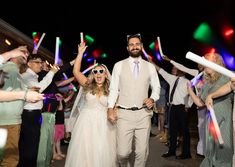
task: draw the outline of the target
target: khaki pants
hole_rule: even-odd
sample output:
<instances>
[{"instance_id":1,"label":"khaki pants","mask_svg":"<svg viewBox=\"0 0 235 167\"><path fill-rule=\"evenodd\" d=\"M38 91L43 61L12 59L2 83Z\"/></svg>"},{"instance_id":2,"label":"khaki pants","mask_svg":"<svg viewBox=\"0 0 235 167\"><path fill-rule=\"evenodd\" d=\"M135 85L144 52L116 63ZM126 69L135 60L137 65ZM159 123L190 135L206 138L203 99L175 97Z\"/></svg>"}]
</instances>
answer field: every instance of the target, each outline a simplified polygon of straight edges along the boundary
<instances>
[{"instance_id":1,"label":"khaki pants","mask_svg":"<svg viewBox=\"0 0 235 167\"><path fill-rule=\"evenodd\" d=\"M121 167L125 167L130 166L130 159L129 157L132 151L132 147L133 139L135 139L134 144L135 154L134 167L145 167L146 162L148 157L149 149L149 140L151 125L151 118L153 113L145 111L144 109L136 111L130 111L119 109L118 113L117 130L117 149L118 161Z\"/></svg>"},{"instance_id":2,"label":"khaki pants","mask_svg":"<svg viewBox=\"0 0 235 167\"><path fill-rule=\"evenodd\" d=\"M16 167L18 163L19 159L19 152L18 145L20 133L20 124L16 124L18 125L6 125L2 126L1 124L0 128L4 128L7 129L8 133L7 140L6 144L3 150L3 159L0 163L0 167Z\"/></svg>"}]
</instances>

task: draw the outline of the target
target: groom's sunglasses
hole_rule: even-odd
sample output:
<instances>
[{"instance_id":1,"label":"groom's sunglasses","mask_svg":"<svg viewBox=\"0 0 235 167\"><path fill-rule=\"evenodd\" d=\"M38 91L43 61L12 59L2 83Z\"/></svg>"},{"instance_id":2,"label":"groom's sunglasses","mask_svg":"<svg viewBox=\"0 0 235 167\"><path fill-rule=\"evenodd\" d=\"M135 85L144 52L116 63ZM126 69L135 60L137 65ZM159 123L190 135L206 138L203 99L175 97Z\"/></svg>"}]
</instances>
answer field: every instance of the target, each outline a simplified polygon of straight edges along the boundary
<instances>
[{"instance_id":1,"label":"groom's sunglasses","mask_svg":"<svg viewBox=\"0 0 235 167\"><path fill-rule=\"evenodd\" d=\"M98 74L96 73L102 74L106 71L104 69L96 70L98 69L94 69L92 70L93 74Z\"/></svg>"}]
</instances>

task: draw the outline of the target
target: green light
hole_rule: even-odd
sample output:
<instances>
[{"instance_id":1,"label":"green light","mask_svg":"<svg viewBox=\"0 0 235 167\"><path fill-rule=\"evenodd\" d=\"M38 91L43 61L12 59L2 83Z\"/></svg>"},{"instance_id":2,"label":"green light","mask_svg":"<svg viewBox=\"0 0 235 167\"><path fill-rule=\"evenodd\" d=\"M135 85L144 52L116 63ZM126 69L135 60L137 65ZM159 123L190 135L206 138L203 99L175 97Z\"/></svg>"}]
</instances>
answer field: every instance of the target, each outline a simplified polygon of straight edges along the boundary
<instances>
[{"instance_id":1,"label":"green light","mask_svg":"<svg viewBox=\"0 0 235 167\"><path fill-rule=\"evenodd\" d=\"M152 42L149 46L150 49L154 50L155 46L155 42Z\"/></svg>"},{"instance_id":2,"label":"green light","mask_svg":"<svg viewBox=\"0 0 235 167\"><path fill-rule=\"evenodd\" d=\"M32 32L33 39L37 34L37 32Z\"/></svg>"},{"instance_id":3,"label":"green light","mask_svg":"<svg viewBox=\"0 0 235 167\"><path fill-rule=\"evenodd\" d=\"M202 41L200 42L210 43L214 40L211 39L213 39L212 32L210 26L206 23L201 23L198 28L197 28L193 34L193 37L197 40Z\"/></svg>"},{"instance_id":4,"label":"green light","mask_svg":"<svg viewBox=\"0 0 235 167\"><path fill-rule=\"evenodd\" d=\"M74 93L75 92L77 92L77 90L75 86L73 86Z\"/></svg>"},{"instance_id":5,"label":"green light","mask_svg":"<svg viewBox=\"0 0 235 167\"><path fill-rule=\"evenodd\" d=\"M90 44L94 42L94 38L90 37L92 36L86 35L85 36L85 40L88 41L86 42Z\"/></svg>"},{"instance_id":6,"label":"green light","mask_svg":"<svg viewBox=\"0 0 235 167\"><path fill-rule=\"evenodd\" d=\"M107 58L107 54L105 53L104 53L99 57L103 58Z\"/></svg>"},{"instance_id":7,"label":"green light","mask_svg":"<svg viewBox=\"0 0 235 167\"><path fill-rule=\"evenodd\" d=\"M62 44L62 42L60 38L59 40L59 46L63 45Z\"/></svg>"}]
</instances>

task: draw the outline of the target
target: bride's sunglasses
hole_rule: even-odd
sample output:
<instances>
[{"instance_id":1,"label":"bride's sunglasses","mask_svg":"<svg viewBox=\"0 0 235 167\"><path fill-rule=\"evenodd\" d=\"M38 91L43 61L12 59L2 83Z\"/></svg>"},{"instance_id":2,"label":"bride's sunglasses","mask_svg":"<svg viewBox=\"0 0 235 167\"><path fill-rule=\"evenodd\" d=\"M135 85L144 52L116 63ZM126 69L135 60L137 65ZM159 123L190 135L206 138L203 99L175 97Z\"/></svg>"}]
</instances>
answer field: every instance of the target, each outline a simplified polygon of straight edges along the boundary
<instances>
[{"instance_id":1,"label":"bride's sunglasses","mask_svg":"<svg viewBox=\"0 0 235 167\"><path fill-rule=\"evenodd\" d=\"M96 70L98 69L94 69L92 70L93 74L98 74L96 73L102 74L106 71L104 69Z\"/></svg>"}]
</instances>

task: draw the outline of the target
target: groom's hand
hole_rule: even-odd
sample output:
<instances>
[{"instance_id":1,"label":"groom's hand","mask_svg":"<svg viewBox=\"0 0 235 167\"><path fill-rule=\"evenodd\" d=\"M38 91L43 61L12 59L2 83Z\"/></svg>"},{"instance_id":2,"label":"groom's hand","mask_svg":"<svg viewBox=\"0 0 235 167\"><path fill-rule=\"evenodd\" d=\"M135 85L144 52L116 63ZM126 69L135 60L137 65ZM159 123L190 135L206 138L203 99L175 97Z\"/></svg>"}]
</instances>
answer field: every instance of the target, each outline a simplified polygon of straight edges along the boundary
<instances>
[{"instance_id":1,"label":"groom's hand","mask_svg":"<svg viewBox=\"0 0 235 167\"><path fill-rule=\"evenodd\" d=\"M115 109L112 108L108 108L107 115L108 120L113 124L115 124L117 120L117 115Z\"/></svg>"}]
</instances>

